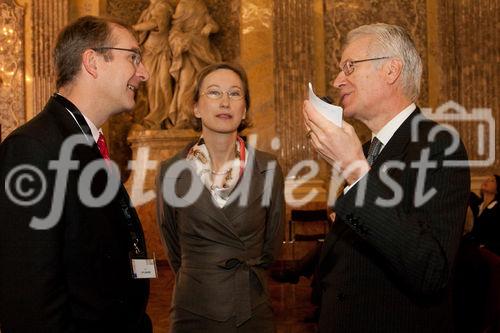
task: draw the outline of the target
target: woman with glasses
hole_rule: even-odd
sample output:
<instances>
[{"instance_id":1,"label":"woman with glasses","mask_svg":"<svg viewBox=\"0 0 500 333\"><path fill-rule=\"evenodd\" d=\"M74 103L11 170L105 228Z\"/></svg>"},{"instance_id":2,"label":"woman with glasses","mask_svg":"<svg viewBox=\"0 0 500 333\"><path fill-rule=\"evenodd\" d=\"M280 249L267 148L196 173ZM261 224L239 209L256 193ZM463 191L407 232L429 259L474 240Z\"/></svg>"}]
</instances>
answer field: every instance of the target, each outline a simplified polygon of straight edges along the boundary
<instances>
[{"instance_id":1,"label":"woman with glasses","mask_svg":"<svg viewBox=\"0 0 500 333\"><path fill-rule=\"evenodd\" d=\"M239 66L227 63L216 63L201 70L197 77L193 99L194 128L202 133L200 138L171 159L161 164L158 183L159 189L158 204L159 220L167 250L170 265L175 274L175 283L171 315L171 332L274 332L273 315L267 291L265 270L275 259L282 240L284 201L283 192L284 184L281 169L272 155L256 150L246 144L238 134L249 125L248 112L250 99L246 74Z\"/></svg>"}]
</instances>

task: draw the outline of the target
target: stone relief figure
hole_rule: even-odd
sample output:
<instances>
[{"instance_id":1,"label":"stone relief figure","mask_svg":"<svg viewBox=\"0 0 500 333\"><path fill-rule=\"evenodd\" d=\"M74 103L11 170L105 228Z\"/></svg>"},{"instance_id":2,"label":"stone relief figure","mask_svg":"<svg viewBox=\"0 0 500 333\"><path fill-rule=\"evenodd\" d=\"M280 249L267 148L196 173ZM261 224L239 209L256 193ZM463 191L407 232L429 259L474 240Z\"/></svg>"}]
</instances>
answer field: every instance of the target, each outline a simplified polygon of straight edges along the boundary
<instances>
[{"instance_id":1,"label":"stone relief figure","mask_svg":"<svg viewBox=\"0 0 500 333\"><path fill-rule=\"evenodd\" d=\"M169 41L172 52L172 63L170 69L170 73L175 80L175 88L173 98L168 111L168 117L166 120L166 128L176 128L180 129L190 127L190 121L192 118L192 96L196 74L207 65L215 63L221 60L220 52L211 43L209 39L209 35L218 31L219 27L218 25L209 14L207 7L203 0L180 0L176 7L169 36Z\"/></svg>"},{"instance_id":2,"label":"stone relief figure","mask_svg":"<svg viewBox=\"0 0 500 333\"><path fill-rule=\"evenodd\" d=\"M172 99L173 89L172 78L169 72L171 65L171 52L169 42L169 34L174 8L168 0L151 0L149 6L142 12L138 21L133 28L140 33L140 41L143 48L143 62L147 69L150 75L150 79L146 82L147 97L149 108L149 112L143 120L142 126L147 129L160 129L162 124L167 117Z\"/></svg>"}]
</instances>

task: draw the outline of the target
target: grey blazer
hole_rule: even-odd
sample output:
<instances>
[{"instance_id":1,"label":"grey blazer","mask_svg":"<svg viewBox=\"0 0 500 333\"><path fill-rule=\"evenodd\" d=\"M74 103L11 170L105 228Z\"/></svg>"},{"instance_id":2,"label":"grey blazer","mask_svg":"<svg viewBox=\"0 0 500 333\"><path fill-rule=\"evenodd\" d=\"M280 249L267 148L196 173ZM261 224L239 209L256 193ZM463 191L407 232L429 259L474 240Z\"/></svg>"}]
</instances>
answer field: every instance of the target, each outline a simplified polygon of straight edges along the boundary
<instances>
[{"instance_id":1,"label":"grey blazer","mask_svg":"<svg viewBox=\"0 0 500 333\"><path fill-rule=\"evenodd\" d=\"M284 195L284 185L282 172L276 160L272 155L249 148L248 160L243 177L230 195L228 202L222 209L215 205L211 195L185 159L190 145L171 159L162 163L157 183L158 189L158 219L166 247L170 265L175 273L176 280L172 305L213 320L224 321L235 315L237 324L241 324L252 316L252 309L268 300L265 270L276 257L283 239Z\"/></svg>"}]
</instances>

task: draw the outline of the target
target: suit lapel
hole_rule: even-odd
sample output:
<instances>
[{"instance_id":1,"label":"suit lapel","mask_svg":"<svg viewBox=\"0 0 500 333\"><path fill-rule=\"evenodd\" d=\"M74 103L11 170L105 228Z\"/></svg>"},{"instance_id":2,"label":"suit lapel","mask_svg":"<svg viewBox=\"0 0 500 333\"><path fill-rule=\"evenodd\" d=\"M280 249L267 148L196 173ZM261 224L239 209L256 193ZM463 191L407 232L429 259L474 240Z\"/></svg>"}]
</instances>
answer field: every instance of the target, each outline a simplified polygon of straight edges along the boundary
<instances>
[{"instance_id":1,"label":"suit lapel","mask_svg":"<svg viewBox=\"0 0 500 333\"><path fill-rule=\"evenodd\" d=\"M262 165L263 161L257 157L253 148L247 148L248 152L248 156L244 174L243 175L238 184L230 195L227 204L223 207L223 212L229 221L234 220L252 206L253 203L261 197L264 189L265 173L265 167Z\"/></svg>"},{"instance_id":2,"label":"suit lapel","mask_svg":"<svg viewBox=\"0 0 500 333\"><path fill-rule=\"evenodd\" d=\"M54 118L58 124L64 139L77 134L85 134L91 144L90 146L82 145L78 145L74 147L73 153L76 160L80 160L83 165L85 165L94 160L102 157L98 148L92 136L84 133L70 113L63 105L53 98L51 98L47 104L46 109Z\"/></svg>"},{"instance_id":3,"label":"suit lapel","mask_svg":"<svg viewBox=\"0 0 500 333\"><path fill-rule=\"evenodd\" d=\"M191 186L202 187L201 193L198 197L195 205L189 206L203 214L210 216L217 223L221 225L232 234L239 239L239 236L231 222L251 208L253 203L261 198L264 190L265 174L266 168L263 160L257 157L254 149L250 147L248 149L248 156L244 174L233 191L230 195L227 203L221 210L213 201L212 195L209 191L197 176L193 177L194 173L189 164L184 158L185 154L178 154L177 160L184 160L187 165L183 166L186 170L182 172L176 180L176 193L181 197L176 200L183 200L185 204L189 202L182 197Z\"/></svg>"},{"instance_id":4,"label":"suit lapel","mask_svg":"<svg viewBox=\"0 0 500 333\"><path fill-rule=\"evenodd\" d=\"M392 160L401 160L401 156L404 154L411 139L412 125L413 120L414 121L415 117L420 116L420 110L417 108L401 125L396 131L384 148L382 150L377 158L373 164L373 168L379 168L384 162Z\"/></svg>"},{"instance_id":5,"label":"suit lapel","mask_svg":"<svg viewBox=\"0 0 500 333\"><path fill-rule=\"evenodd\" d=\"M187 160L185 160L185 154L182 153L177 155L174 163L181 163L181 167L183 171L179 174L177 178L165 178L164 181L169 182L175 182L175 198L172 193L165 193L168 201L179 207L186 207L186 209L195 209L199 214L208 216L225 230L238 238L238 235L221 209L213 202L212 195L202 182L200 178L197 176ZM187 197L186 195L190 189L200 189L202 192L197 192L198 196L191 198Z\"/></svg>"},{"instance_id":6,"label":"suit lapel","mask_svg":"<svg viewBox=\"0 0 500 333\"><path fill-rule=\"evenodd\" d=\"M411 139L412 123L415 117L420 116L420 110L417 108L403 123L397 130L375 160L372 166L373 172L376 172L384 162L392 160L402 160L401 156L404 154ZM325 240L320 258L320 265L329 255L329 253L333 248L335 244L343 233L350 228L342 222L340 223L335 222L329 234ZM363 150L366 157L370 144L370 140L363 145ZM336 205L339 203L345 198L342 193L336 201Z\"/></svg>"},{"instance_id":7,"label":"suit lapel","mask_svg":"<svg viewBox=\"0 0 500 333\"><path fill-rule=\"evenodd\" d=\"M103 158L92 136L84 133L75 120L71 115L64 105L60 104L55 98L51 98L47 104L46 109L54 118L58 124L64 140L74 135L81 134L86 136L91 144L90 146L81 144L75 146L72 153L72 159L80 161L79 169L82 170L90 163L95 160ZM131 205L129 196L120 180L119 190L113 200L114 204L111 209L109 204L103 207L103 211L111 221L116 218L116 209L120 208L123 218L132 220L133 227L137 235L144 245L143 248L145 249L144 239L141 225L135 209ZM108 181L106 174L102 171L96 173L92 186L95 186L96 193L102 193ZM120 227L126 228L125 222Z\"/></svg>"},{"instance_id":8,"label":"suit lapel","mask_svg":"<svg viewBox=\"0 0 500 333\"><path fill-rule=\"evenodd\" d=\"M212 197L209 191L192 169L188 161L182 159L180 163L183 163L183 170L178 177L176 183L176 192L180 200L185 202L181 205L192 204L188 206L202 211L202 213L208 215L217 220L225 219L224 215L220 211L215 205L212 199ZM194 201L185 195L189 189L201 189L201 192Z\"/></svg>"}]
</instances>

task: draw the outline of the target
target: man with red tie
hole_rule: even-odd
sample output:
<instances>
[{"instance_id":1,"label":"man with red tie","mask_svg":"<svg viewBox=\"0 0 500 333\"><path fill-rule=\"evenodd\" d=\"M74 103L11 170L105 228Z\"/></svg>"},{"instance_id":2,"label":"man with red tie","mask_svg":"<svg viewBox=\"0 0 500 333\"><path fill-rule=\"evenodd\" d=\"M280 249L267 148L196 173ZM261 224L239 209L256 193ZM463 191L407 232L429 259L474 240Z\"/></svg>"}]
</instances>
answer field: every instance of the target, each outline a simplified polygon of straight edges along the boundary
<instances>
[{"instance_id":1,"label":"man with red tie","mask_svg":"<svg viewBox=\"0 0 500 333\"><path fill-rule=\"evenodd\" d=\"M3 185L0 190L0 266L0 329L3 333L44 332L152 332L151 323L145 311L149 292L149 282L136 274L131 263L135 260L147 259L145 241L139 219L119 178L118 169L110 159L101 127L110 116L133 109L135 102L135 94L140 84L150 77L141 60L139 45L130 27L118 21L88 16L79 19L64 28L59 35L54 54L57 76L57 91L37 116L13 132L0 146L0 178Z\"/></svg>"}]
</instances>

